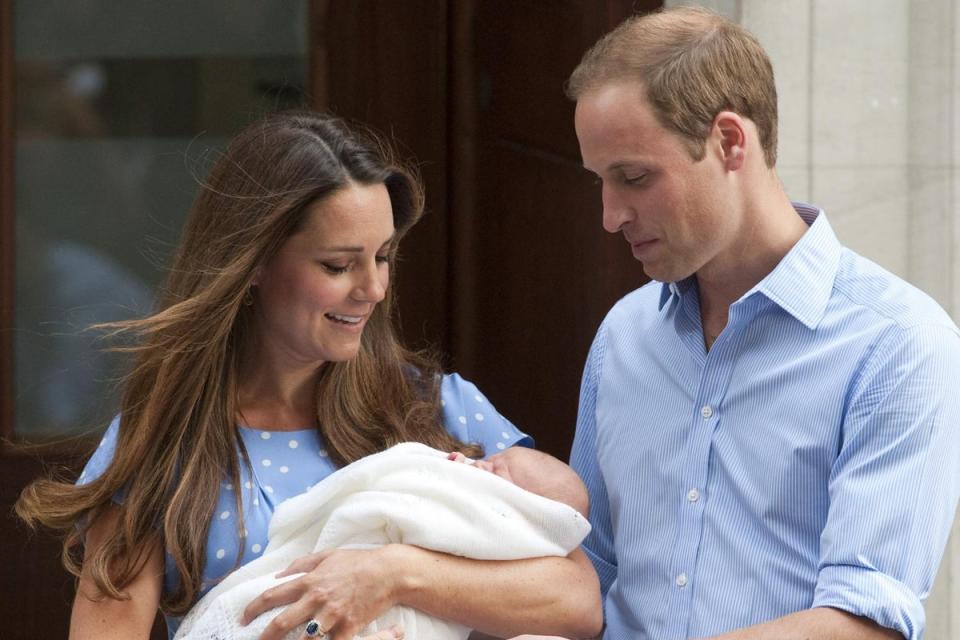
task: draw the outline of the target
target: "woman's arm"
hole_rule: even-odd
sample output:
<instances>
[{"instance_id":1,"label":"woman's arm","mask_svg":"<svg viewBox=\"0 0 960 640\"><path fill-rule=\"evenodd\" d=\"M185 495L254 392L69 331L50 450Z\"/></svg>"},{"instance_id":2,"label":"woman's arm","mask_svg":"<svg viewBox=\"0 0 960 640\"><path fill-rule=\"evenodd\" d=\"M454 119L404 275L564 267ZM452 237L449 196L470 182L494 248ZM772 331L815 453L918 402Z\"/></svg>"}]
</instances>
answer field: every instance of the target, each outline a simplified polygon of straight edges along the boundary
<instances>
[{"instance_id":1,"label":"woman's arm","mask_svg":"<svg viewBox=\"0 0 960 640\"><path fill-rule=\"evenodd\" d=\"M156 543L147 553L146 561L138 574L124 591L130 596L125 600L117 600L101 596L90 575L89 562L84 562L72 610L69 640L147 640L150 635L161 597L163 566L163 552L160 544ZM119 508L111 507L91 525L86 534L85 553L87 557L102 544L117 525L119 518Z\"/></svg>"},{"instance_id":2,"label":"woman's arm","mask_svg":"<svg viewBox=\"0 0 960 640\"><path fill-rule=\"evenodd\" d=\"M267 628L260 640L276 640L313 617L334 633L334 638L352 638L360 629L394 605L405 605L503 638L530 632L580 638L597 636L603 624L598 580L589 559L578 549L565 558L550 557L508 561L483 561L457 557L408 545L391 544L378 549L326 551L301 558L280 575L302 573L306 575L264 592L249 604L243 615L245 623L272 607L290 604Z\"/></svg>"},{"instance_id":3,"label":"woman's arm","mask_svg":"<svg viewBox=\"0 0 960 640\"><path fill-rule=\"evenodd\" d=\"M469 627L503 637L532 632L576 638L591 638L599 634L602 626L602 612L598 580L589 559L578 549L565 558L553 557L511 561L478 561L428 551L415 547L397 545L393 551L400 553L397 601L441 618L453 619Z\"/></svg>"}]
</instances>

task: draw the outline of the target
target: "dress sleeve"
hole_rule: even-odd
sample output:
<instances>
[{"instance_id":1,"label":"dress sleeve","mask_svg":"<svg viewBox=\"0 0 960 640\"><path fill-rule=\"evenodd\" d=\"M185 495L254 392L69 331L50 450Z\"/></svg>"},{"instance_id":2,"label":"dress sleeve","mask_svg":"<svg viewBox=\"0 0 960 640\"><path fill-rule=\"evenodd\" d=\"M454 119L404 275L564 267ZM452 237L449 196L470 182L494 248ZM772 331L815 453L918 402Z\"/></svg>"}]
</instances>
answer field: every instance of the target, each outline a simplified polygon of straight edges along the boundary
<instances>
[{"instance_id":1,"label":"dress sleeve","mask_svg":"<svg viewBox=\"0 0 960 640\"><path fill-rule=\"evenodd\" d=\"M529 435L521 431L508 420L502 416L474 384L453 373L444 376L441 385L441 415L443 423L448 432L463 442L477 443L483 447L486 457L515 445L534 447L534 441Z\"/></svg>"},{"instance_id":2,"label":"dress sleeve","mask_svg":"<svg viewBox=\"0 0 960 640\"><path fill-rule=\"evenodd\" d=\"M589 519L592 529L581 547L593 563L600 580L602 598L604 602L618 571L608 497L604 479L596 458L596 440L597 434L596 409L600 372L602 367L604 344L603 340L604 326L601 326L590 349L582 379L575 436L571 454L571 466L578 474L586 486L589 494Z\"/></svg>"},{"instance_id":3,"label":"dress sleeve","mask_svg":"<svg viewBox=\"0 0 960 640\"><path fill-rule=\"evenodd\" d=\"M113 420L104 434L98 447L84 467L78 479L76 484L81 485L86 484L95 480L102 475L111 462L116 448L120 419L118 414ZM113 501L119 504L123 502L126 490L122 489L113 496Z\"/></svg>"},{"instance_id":4,"label":"dress sleeve","mask_svg":"<svg viewBox=\"0 0 960 640\"><path fill-rule=\"evenodd\" d=\"M822 534L819 570L813 606L829 606L872 619L881 626L897 630L908 640L918 640L924 636L925 618L923 603L930 591L953 522L960 493L960 369L960 334L943 325L893 329L879 341L850 392L839 453L829 479L830 507Z\"/></svg>"}]
</instances>

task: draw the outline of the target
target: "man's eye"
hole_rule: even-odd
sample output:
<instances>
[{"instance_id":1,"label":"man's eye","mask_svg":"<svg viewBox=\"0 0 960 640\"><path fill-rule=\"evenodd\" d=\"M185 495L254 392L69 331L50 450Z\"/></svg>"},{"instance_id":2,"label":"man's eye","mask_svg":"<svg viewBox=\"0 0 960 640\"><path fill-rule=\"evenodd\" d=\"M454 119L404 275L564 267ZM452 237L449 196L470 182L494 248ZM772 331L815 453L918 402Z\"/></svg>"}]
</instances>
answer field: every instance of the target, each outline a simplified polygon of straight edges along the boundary
<instances>
[{"instance_id":1,"label":"man's eye","mask_svg":"<svg viewBox=\"0 0 960 640\"><path fill-rule=\"evenodd\" d=\"M331 274L337 275L347 272L348 267L325 262L321 262L321 267L326 271Z\"/></svg>"},{"instance_id":2,"label":"man's eye","mask_svg":"<svg viewBox=\"0 0 960 640\"><path fill-rule=\"evenodd\" d=\"M636 185L641 184L646 181L649 174L644 173L637 176L624 176L624 182L631 185Z\"/></svg>"}]
</instances>

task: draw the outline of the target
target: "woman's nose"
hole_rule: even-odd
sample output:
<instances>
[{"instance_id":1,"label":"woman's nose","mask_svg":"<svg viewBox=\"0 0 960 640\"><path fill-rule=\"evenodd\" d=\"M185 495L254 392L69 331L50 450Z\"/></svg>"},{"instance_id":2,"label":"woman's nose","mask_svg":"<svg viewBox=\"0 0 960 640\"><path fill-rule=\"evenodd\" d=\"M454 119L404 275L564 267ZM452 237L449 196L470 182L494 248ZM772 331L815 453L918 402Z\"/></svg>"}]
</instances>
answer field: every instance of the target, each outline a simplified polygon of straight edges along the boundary
<instances>
[{"instance_id":1,"label":"woman's nose","mask_svg":"<svg viewBox=\"0 0 960 640\"><path fill-rule=\"evenodd\" d=\"M359 279L355 286L353 293L354 297L365 302L377 303L384 299L389 281L388 264L375 261L373 265L362 270L359 274Z\"/></svg>"}]
</instances>

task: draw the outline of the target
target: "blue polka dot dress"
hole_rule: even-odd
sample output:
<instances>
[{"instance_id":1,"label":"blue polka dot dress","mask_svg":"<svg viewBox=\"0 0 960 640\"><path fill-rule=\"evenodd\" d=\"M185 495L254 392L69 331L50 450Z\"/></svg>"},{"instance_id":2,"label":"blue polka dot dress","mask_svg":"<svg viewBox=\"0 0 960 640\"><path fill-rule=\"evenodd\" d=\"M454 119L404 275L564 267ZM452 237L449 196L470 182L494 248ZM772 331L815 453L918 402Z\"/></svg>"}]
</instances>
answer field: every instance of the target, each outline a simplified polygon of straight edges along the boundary
<instances>
[{"instance_id":1,"label":"blue polka dot dress","mask_svg":"<svg viewBox=\"0 0 960 640\"><path fill-rule=\"evenodd\" d=\"M239 427L239 432L248 453L251 469L241 464L241 476L238 486L224 478L210 527L201 597L235 568L239 552L241 566L258 557L266 547L269 521L279 503L304 492L336 470L316 429L277 431ZM461 441L479 443L489 456L514 445L533 446L533 440L498 413L476 386L455 374L444 376L441 386L442 421L448 432ZM101 474L112 459L119 426L119 417L109 427L98 448L81 473L78 483L89 482ZM169 555L165 565L164 590L169 591L176 587L176 570ZM237 531L236 494L241 497L245 534L242 548ZM166 616L168 634L172 639L182 618ZM122 494L115 499L122 502Z\"/></svg>"}]
</instances>

